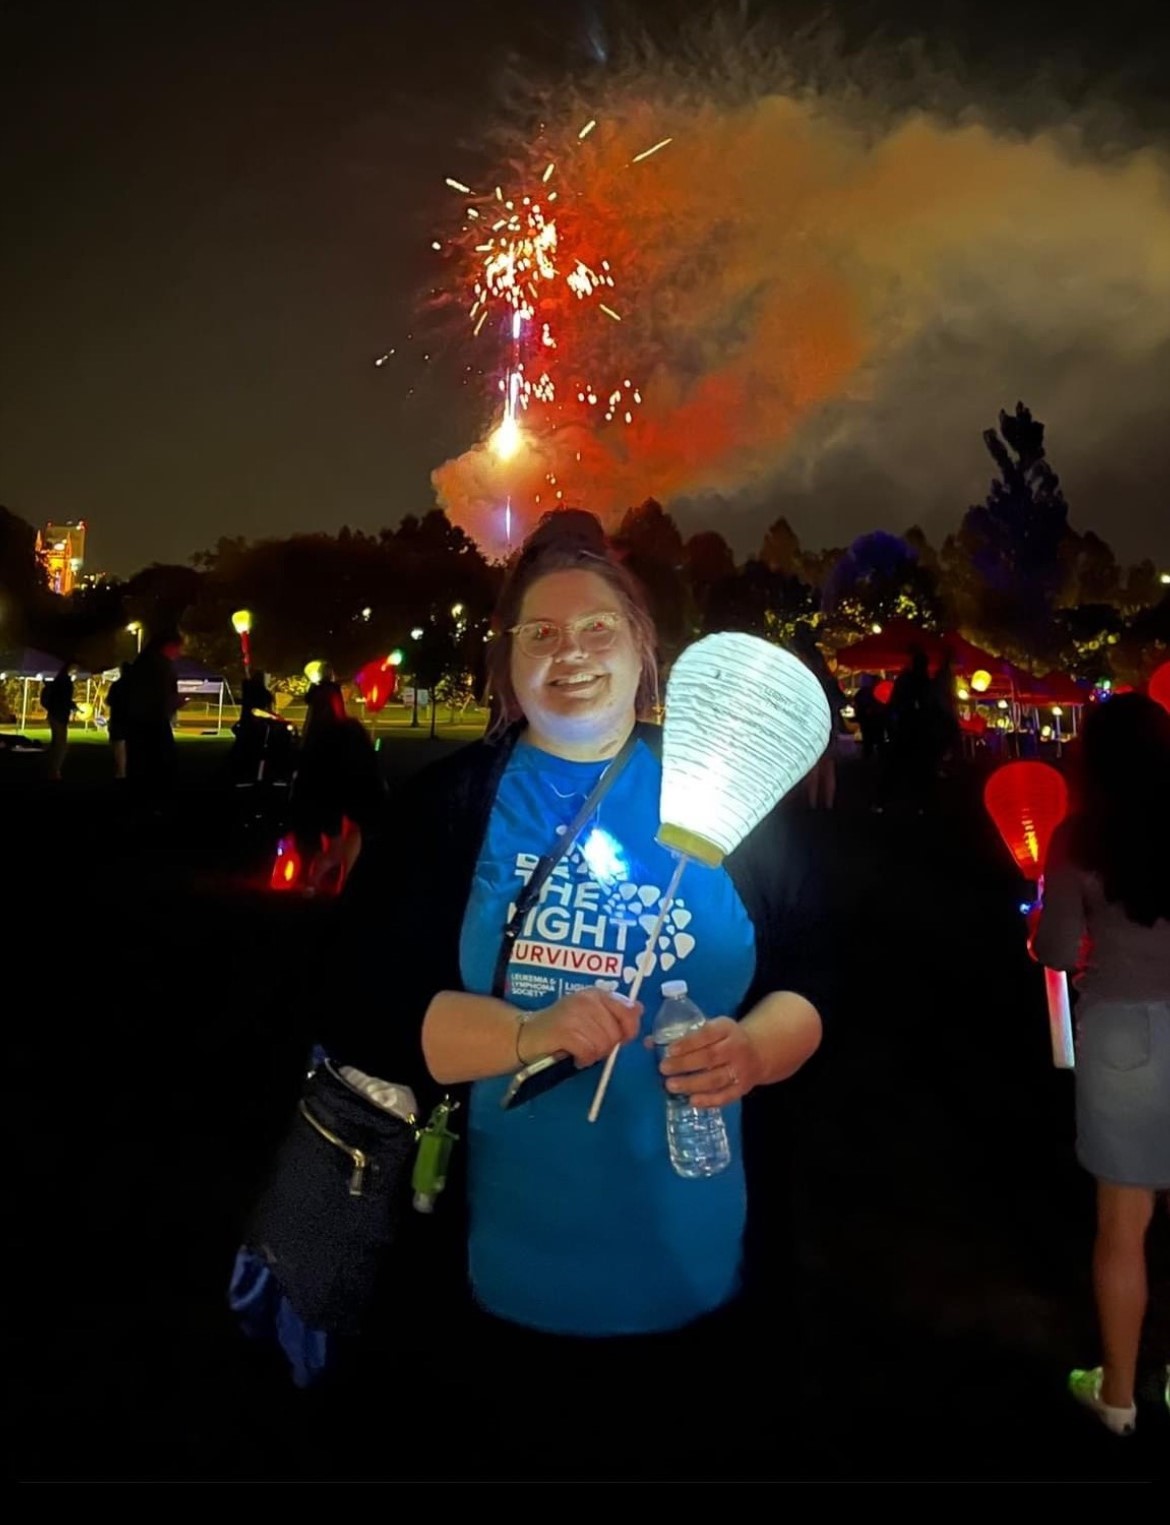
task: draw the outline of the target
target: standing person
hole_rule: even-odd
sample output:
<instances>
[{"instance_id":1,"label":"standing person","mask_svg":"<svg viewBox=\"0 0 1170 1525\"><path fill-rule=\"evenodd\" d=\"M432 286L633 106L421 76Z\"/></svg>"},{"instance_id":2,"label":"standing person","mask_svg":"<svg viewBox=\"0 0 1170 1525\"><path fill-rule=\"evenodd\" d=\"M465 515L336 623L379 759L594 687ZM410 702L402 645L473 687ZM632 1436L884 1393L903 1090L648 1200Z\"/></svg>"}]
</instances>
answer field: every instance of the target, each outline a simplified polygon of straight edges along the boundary
<instances>
[{"instance_id":1,"label":"standing person","mask_svg":"<svg viewBox=\"0 0 1170 1525\"><path fill-rule=\"evenodd\" d=\"M71 676L74 664L66 661L55 676L42 687L41 702L49 720L50 740L47 756L48 778L60 782L67 749L70 719L77 708L74 698L74 684Z\"/></svg>"},{"instance_id":2,"label":"standing person","mask_svg":"<svg viewBox=\"0 0 1170 1525\"><path fill-rule=\"evenodd\" d=\"M935 750L938 732L935 714L934 696L927 653L921 646L912 649L909 662L897 676L889 703L892 769L899 797L922 815L931 797L936 765Z\"/></svg>"},{"instance_id":3,"label":"standing person","mask_svg":"<svg viewBox=\"0 0 1170 1525\"><path fill-rule=\"evenodd\" d=\"M884 808L887 728L888 717L886 705L877 697L877 682L874 674L863 674L858 692L853 701L862 743L862 755L870 786L870 808L880 814Z\"/></svg>"},{"instance_id":4,"label":"standing person","mask_svg":"<svg viewBox=\"0 0 1170 1525\"><path fill-rule=\"evenodd\" d=\"M1145 696L1123 694L1092 710L1082 736L1082 797L1079 809L1054 834L1033 953L1046 967L1074 971L1080 998L1077 1010L1076 1116L1078 1160L1097 1181L1097 1229L1093 1257L1093 1279L1103 1364L1070 1374L1071 1393L1116 1434L1131 1433L1136 1423L1135 1384L1141 1333L1148 1302L1145 1240L1158 1193L1170 1190L1170 715Z\"/></svg>"},{"instance_id":5,"label":"standing person","mask_svg":"<svg viewBox=\"0 0 1170 1525\"><path fill-rule=\"evenodd\" d=\"M320 681L310 684L306 698L306 714L302 737L306 742L314 728L320 721L327 725L345 716L344 697L340 686L337 682L334 669L330 664L323 664Z\"/></svg>"},{"instance_id":6,"label":"standing person","mask_svg":"<svg viewBox=\"0 0 1170 1525\"><path fill-rule=\"evenodd\" d=\"M157 808L173 788L176 759L174 718L181 704L174 664L182 651L182 637L177 631L167 630L151 639L133 665L129 678L131 686L127 740L128 780L143 799Z\"/></svg>"},{"instance_id":7,"label":"standing person","mask_svg":"<svg viewBox=\"0 0 1170 1525\"><path fill-rule=\"evenodd\" d=\"M315 890L335 875L339 888L345 882L372 830L377 827L384 800L384 786L375 749L366 729L358 719L346 715L339 688L334 685L329 704L320 706L313 724L306 732L296 767L289 804L290 822L307 869L307 888Z\"/></svg>"},{"instance_id":8,"label":"standing person","mask_svg":"<svg viewBox=\"0 0 1170 1525\"><path fill-rule=\"evenodd\" d=\"M393 1001L387 1006L384 971L358 950L330 980L333 1058L382 1076L421 1075L420 1095L441 1086L465 1101L458 1151L465 1151L471 1332L460 1343L460 1363L478 1392L464 1402L490 1468L576 1467L635 1466L685 1465L665 1437L614 1415L623 1394L655 1394L667 1404L760 1330L744 1325L746 1189L742 1103L751 1092L791 1078L820 1046L821 1016L802 990L796 957L811 946L805 861L786 811L771 814L721 868L696 870L670 927L671 961L655 956L638 1005L623 1001L647 936L642 924L664 891L675 861L656 841L662 771L659 728L638 722L657 699L656 635L639 585L615 557L593 515L566 510L548 515L529 538L501 593L491 654L497 722L490 737L424 769L400 799L394 826L358 864L342 907L348 949L385 948L392 928ZM724 1111L732 1146L731 1166L703 1180L683 1179L670 1165L663 1088ZM501 936L519 890L617 758L621 764L602 806L549 879L509 959ZM683 977L710 1021L674 1044L662 1062L645 1043L665 978ZM576 1071L560 1085L509 1111L500 1105L513 1073L540 1056L571 1055ZM535 1381L555 1419L534 1445L515 1442ZM599 1121L586 1120L603 1061L615 1045L621 1048ZM740 1439L752 1418L740 1412L725 1421ZM597 969L610 970L617 993L598 987ZM770 1287L758 1315L770 1317L777 1291Z\"/></svg>"},{"instance_id":9,"label":"standing person","mask_svg":"<svg viewBox=\"0 0 1170 1525\"><path fill-rule=\"evenodd\" d=\"M127 775L127 739L129 723L130 693L129 676L132 664L123 661L120 665L119 677L110 685L106 695L107 733L112 749L116 779L125 781Z\"/></svg>"}]
</instances>

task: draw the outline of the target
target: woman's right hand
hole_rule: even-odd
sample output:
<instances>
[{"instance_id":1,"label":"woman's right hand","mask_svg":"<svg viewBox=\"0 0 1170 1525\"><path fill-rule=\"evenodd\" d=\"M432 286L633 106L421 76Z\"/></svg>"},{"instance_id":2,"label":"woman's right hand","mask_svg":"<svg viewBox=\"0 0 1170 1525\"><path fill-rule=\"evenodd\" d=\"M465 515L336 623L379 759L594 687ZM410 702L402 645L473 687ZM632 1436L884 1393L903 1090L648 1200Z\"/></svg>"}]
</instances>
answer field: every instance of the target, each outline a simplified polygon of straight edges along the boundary
<instances>
[{"instance_id":1,"label":"woman's right hand","mask_svg":"<svg viewBox=\"0 0 1170 1525\"><path fill-rule=\"evenodd\" d=\"M638 1035L643 1008L642 1003L632 1003L612 992L598 988L588 988L573 992L528 1019L520 1032L517 1050L525 1064L545 1055L563 1053L573 1057L578 1068L586 1068L607 1057L612 1049L633 1039Z\"/></svg>"}]
</instances>

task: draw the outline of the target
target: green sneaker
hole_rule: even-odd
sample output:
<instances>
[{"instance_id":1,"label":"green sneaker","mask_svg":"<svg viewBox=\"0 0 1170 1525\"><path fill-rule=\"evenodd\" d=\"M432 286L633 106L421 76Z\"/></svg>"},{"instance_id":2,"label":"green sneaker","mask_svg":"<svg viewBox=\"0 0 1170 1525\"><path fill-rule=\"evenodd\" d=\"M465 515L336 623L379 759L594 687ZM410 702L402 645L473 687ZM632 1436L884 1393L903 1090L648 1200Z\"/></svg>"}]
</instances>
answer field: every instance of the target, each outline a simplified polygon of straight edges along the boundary
<instances>
[{"instance_id":1,"label":"green sneaker","mask_svg":"<svg viewBox=\"0 0 1170 1525\"><path fill-rule=\"evenodd\" d=\"M1134 1432L1136 1424L1136 1406L1132 1404L1125 1408L1114 1407L1101 1402L1100 1393L1102 1378L1102 1367L1087 1370L1075 1369L1069 1374L1068 1385L1070 1393L1077 1402L1091 1411L1113 1433L1119 1435L1129 1435Z\"/></svg>"}]
</instances>

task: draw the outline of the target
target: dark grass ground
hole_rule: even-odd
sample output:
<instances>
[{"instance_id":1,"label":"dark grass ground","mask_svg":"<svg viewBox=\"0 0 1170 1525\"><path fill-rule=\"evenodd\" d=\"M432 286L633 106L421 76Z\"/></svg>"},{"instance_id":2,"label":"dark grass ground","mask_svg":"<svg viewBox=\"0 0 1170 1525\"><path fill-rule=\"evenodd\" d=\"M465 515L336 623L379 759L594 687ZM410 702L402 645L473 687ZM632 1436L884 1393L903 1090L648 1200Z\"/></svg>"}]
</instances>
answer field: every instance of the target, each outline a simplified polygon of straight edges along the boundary
<instances>
[{"instance_id":1,"label":"dark grass ground","mask_svg":"<svg viewBox=\"0 0 1170 1525\"><path fill-rule=\"evenodd\" d=\"M1169 1224L1160 1214L1153 1245L1159 1307L1150 1323L1138 1435L1118 1441L1072 1407L1063 1392L1067 1367L1096 1359L1087 1271L1092 1221L1091 1189L1073 1162L1072 1078L1051 1069L1041 979L1023 952L1018 879L981 817L975 772L949 782L926 819L869 814L863 776L846 768L838 810L808 823L816 831L840 980L825 1050L766 1124L752 1175L763 1235L755 1253L774 1294L750 1347L732 1352L704 1390L706 1412L730 1429L743 1412L778 1416L768 1444L694 1456L696 1480L1151 1482L1170 1459L1170 1420L1159 1403L1153 1368L1170 1357L1166 1300ZM0 780L7 909L3 1007L10 1041L10 1263L17 1273L10 1318L14 1471L25 1480L529 1479L543 1471L530 1443L487 1460L474 1447L475 1418L452 1404L439 1461L397 1456L392 1441L401 1374L361 1396L366 1418L386 1411L386 1446L347 1448L344 1429L324 1431L270 1365L236 1337L223 1298L241 1220L270 1140L287 1112L313 1022L297 995L320 928L321 907L263 891L266 844L241 833L222 783L224 742L185 740L177 819L166 829L136 824L119 803L103 747L75 748L65 786L49 791L31 759L9 759ZM392 783L449 743L412 736L389 740L380 753ZM632 1422L654 1426L655 1395L640 1395ZM606 1461L590 1454L574 1476L606 1479ZM657 1479L652 1443L628 1476ZM423 1371L423 1386L459 1387Z\"/></svg>"}]
</instances>

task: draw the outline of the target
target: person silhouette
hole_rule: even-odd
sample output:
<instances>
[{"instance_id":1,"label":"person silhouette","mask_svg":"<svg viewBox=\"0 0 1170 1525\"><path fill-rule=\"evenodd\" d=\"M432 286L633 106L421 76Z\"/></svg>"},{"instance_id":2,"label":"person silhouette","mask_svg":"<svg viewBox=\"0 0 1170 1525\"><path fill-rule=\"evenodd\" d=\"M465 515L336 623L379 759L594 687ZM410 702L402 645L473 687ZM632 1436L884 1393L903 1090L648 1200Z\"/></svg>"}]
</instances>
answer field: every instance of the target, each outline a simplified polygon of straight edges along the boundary
<instances>
[{"instance_id":1,"label":"person silhouette","mask_svg":"<svg viewBox=\"0 0 1170 1525\"><path fill-rule=\"evenodd\" d=\"M1093 1254L1093 1282L1101 1345L1102 1365L1070 1373L1071 1394L1117 1434L1131 1433L1136 1423L1135 1387L1141 1332L1149 1301L1144 1244L1158 1194L1170 1190L1170 714L1145 696L1127 693L1093 709L1082 732L1080 806L1054 833L1044 879L1042 907L1032 942L1034 957L1051 969L1074 971L1079 997L1077 1009L1076 1112L1078 1161L1097 1181L1097 1228Z\"/></svg>"},{"instance_id":2,"label":"person silhouette","mask_svg":"<svg viewBox=\"0 0 1170 1525\"><path fill-rule=\"evenodd\" d=\"M50 743L47 754L48 779L58 783L61 779L68 743L70 719L77 708L74 698L74 687L72 672L75 664L67 660L53 679L44 685L40 699L49 721Z\"/></svg>"}]
</instances>

